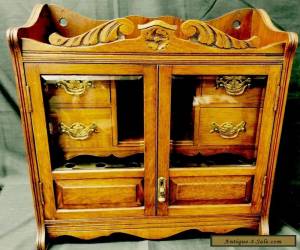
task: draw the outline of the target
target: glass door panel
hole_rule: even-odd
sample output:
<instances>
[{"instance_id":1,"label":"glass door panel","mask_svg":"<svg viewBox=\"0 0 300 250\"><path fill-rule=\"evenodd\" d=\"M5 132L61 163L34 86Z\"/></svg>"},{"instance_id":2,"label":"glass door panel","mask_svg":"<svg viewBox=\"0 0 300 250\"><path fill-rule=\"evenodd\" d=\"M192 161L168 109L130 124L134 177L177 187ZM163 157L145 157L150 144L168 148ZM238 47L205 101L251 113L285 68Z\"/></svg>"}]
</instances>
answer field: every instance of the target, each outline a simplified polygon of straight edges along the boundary
<instances>
[{"instance_id":1,"label":"glass door panel","mask_svg":"<svg viewBox=\"0 0 300 250\"><path fill-rule=\"evenodd\" d=\"M143 76L108 76L100 75L96 76L42 75L44 95L44 100L48 127L48 131L51 154L52 168L59 170L97 169L144 168L144 91Z\"/></svg>"},{"instance_id":2,"label":"glass door panel","mask_svg":"<svg viewBox=\"0 0 300 250\"><path fill-rule=\"evenodd\" d=\"M159 97L160 108L159 117L158 155L158 215L176 215L182 213L209 213L211 209L220 209L220 212L228 212L236 206L246 213L252 213L259 199L258 194L262 184L261 174L267 166L266 158L262 155L268 151L268 147L259 145L266 145L266 141L270 140L272 131L273 107L270 103L271 99L275 97L275 87L279 80L279 69L253 67L257 70L242 66L215 66L210 68L202 66L160 66ZM244 73L237 75L239 71Z\"/></svg>"},{"instance_id":3,"label":"glass door panel","mask_svg":"<svg viewBox=\"0 0 300 250\"><path fill-rule=\"evenodd\" d=\"M39 165L41 180L46 193L45 210L46 218L72 218L124 216L140 216L155 215L155 190L156 128L156 67L151 65L146 66L134 65L104 65L98 64L84 65L28 64L26 72L31 94L34 98L32 115L33 125L36 132L35 143L37 150L37 161Z\"/></svg>"},{"instance_id":4,"label":"glass door panel","mask_svg":"<svg viewBox=\"0 0 300 250\"><path fill-rule=\"evenodd\" d=\"M263 108L264 94L267 80L267 76L241 76L231 75L227 76L219 75L173 75L171 81L171 140L170 167L197 167L231 165L255 165L261 113Z\"/></svg>"}]
</instances>

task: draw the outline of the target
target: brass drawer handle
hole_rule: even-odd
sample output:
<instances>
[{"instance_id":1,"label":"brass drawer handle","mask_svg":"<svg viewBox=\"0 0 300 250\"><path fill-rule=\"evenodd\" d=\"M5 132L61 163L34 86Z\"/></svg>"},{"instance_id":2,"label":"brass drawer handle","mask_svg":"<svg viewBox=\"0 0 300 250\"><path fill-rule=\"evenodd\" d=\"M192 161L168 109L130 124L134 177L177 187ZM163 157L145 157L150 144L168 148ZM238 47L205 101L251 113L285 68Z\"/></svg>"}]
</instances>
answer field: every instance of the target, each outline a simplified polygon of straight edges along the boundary
<instances>
[{"instance_id":1,"label":"brass drawer handle","mask_svg":"<svg viewBox=\"0 0 300 250\"><path fill-rule=\"evenodd\" d=\"M158 198L158 202L162 203L166 201L166 179L163 177L159 177L158 180L158 185L157 190L158 196L157 194Z\"/></svg>"},{"instance_id":2,"label":"brass drawer handle","mask_svg":"<svg viewBox=\"0 0 300 250\"><path fill-rule=\"evenodd\" d=\"M60 124L59 122L59 132L62 134L67 134L71 139L78 140L83 140L88 139L91 135L92 133L96 132L97 127L96 124L93 123L87 126L81 123L77 122L74 123L69 126L65 125L62 121Z\"/></svg>"},{"instance_id":3,"label":"brass drawer handle","mask_svg":"<svg viewBox=\"0 0 300 250\"><path fill-rule=\"evenodd\" d=\"M221 77L217 77L216 82L216 86L217 90L219 87L224 87L226 92L228 95L237 96L241 95L245 92L246 88L251 86L251 79L250 77L242 76L223 76Z\"/></svg>"},{"instance_id":4,"label":"brass drawer handle","mask_svg":"<svg viewBox=\"0 0 300 250\"><path fill-rule=\"evenodd\" d=\"M222 138L229 139L236 138L239 134L241 132L245 132L246 130L246 123L245 121L241 121L241 122L236 125L235 125L231 122L226 122L219 125L218 123L214 122L211 123L211 128L210 133L219 133L219 134Z\"/></svg>"},{"instance_id":5,"label":"brass drawer handle","mask_svg":"<svg viewBox=\"0 0 300 250\"><path fill-rule=\"evenodd\" d=\"M56 84L56 86L64 89L67 94L72 95L78 96L84 94L87 88L92 87L94 87L93 83L91 81L81 80L61 80L63 81L58 81Z\"/></svg>"}]
</instances>

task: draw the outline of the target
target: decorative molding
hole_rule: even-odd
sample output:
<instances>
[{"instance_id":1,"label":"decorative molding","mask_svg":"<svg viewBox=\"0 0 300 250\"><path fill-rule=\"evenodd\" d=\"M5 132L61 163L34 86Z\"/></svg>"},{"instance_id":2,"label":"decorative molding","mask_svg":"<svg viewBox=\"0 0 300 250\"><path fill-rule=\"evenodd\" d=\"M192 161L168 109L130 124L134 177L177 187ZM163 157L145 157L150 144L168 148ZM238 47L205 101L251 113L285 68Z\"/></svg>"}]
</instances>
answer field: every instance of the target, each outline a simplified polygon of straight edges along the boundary
<instances>
[{"instance_id":1,"label":"decorative molding","mask_svg":"<svg viewBox=\"0 0 300 250\"><path fill-rule=\"evenodd\" d=\"M87 89L87 88L92 87L94 87L93 83L91 81L81 80L64 80L56 82L56 86L64 89L67 94L76 96L83 95Z\"/></svg>"},{"instance_id":2,"label":"decorative molding","mask_svg":"<svg viewBox=\"0 0 300 250\"><path fill-rule=\"evenodd\" d=\"M239 134L241 132L245 132L246 130L245 125L246 127L246 123L245 121L241 121L239 124L235 125L231 122L226 122L219 125L218 123L214 122L211 123L211 129L210 133L219 133L219 135L223 138L227 139L231 139L236 138Z\"/></svg>"},{"instance_id":3,"label":"decorative molding","mask_svg":"<svg viewBox=\"0 0 300 250\"><path fill-rule=\"evenodd\" d=\"M213 47L225 49L240 49L255 48L254 41L255 40L259 39L255 36L247 40L240 40L233 37L223 32L208 24L203 21L197 20L187 20L181 24L181 29L182 33L188 37L188 39L194 42L199 43Z\"/></svg>"},{"instance_id":4,"label":"decorative molding","mask_svg":"<svg viewBox=\"0 0 300 250\"><path fill-rule=\"evenodd\" d=\"M55 32L49 36L49 41L51 45L66 47L93 46L93 45L109 43L115 41L125 39L125 35L129 35L136 31L136 28L140 30L146 30L144 39L146 40L147 44L151 49L159 51L167 47L169 39L168 30L173 32L177 30L177 25L172 25L160 20L153 20L147 23L135 25L133 21L131 21L130 18L121 18L106 22L80 35L73 37L65 37ZM259 38L255 36L247 40L240 40L229 35L206 23L206 22L198 20L187 20L181 24L181 33L190 40L205 45L225 49L238 49L255 48L254 42ZM179 38L182 38L179 32Z\"/></svg>"},{"instance_id":5,"label":"decorative molding","mask_svg":"<svg viewBox=\"0 0 300 250\"><path fill-rule=\"evenodd\" d=\"M163 29L158 27L155 27L146 32L145 38L146 44L147 42L148 47L154 50L160 50L165 49L168 45L169 40L169 36L166 30Z\"/></svg>"},{"instance_id":6,"label":"decorative molding","mask_svg":"<svg viewBox=\"0 0 300 250\"><path fill-rule=\"evenodd\" d=\"M64 133L68 135L71 139L78 140L83 140L88 139L91 135L92 133L96 132L97 127L96 124L93 123L87 126L81 123L77 122L74 123L69 126L65 125L62 121L60 124L59 122L59 131L62 135Z\"/></svg>"},{"instance_id":7,"label":"decorative molding","mask_svg":"<svg viewBox=\"0 0 300 250\"><path fill-rule=\"evenodd\" d=\"M49 41L51 45L62 46L67 47L90 46L95 45L101 43L109 43L115 41L124 39L124 35L130 35L134 31L135 27L133 22L126 18L120 18L102 24L80 35L73 37L68 38L61 35L57 33L52 33L49 37Z\"/></svg>"},{"instance_id":8,"label":"decorative molding","mask_svg":"<svg viewBox=\"0 0 300 250\"><path fill-rule=\"evenodd\" d=\"M233 96L237 96L241 95L245 92L246 88L251 86L251 79L250 77L242 76L220 76L222 77L217 77L216 82L216 86L217 90L219 87L224 87L227 94Z\"/></svg>"},{"instance_id":9,"label":"decorative molding","mask_svg":"<svg viewBox=\"0 0 300 250\"><path fill-rule=\"evenodd\" d=\"M141 30L156 26L158 26L165 29L174 30L174 31L177 30L177 25L172 25L165 22L161 20L154 20L147 23L143 24L138 24L138 26L137 26L139 30Z\"/></svg>"}]
</instances>

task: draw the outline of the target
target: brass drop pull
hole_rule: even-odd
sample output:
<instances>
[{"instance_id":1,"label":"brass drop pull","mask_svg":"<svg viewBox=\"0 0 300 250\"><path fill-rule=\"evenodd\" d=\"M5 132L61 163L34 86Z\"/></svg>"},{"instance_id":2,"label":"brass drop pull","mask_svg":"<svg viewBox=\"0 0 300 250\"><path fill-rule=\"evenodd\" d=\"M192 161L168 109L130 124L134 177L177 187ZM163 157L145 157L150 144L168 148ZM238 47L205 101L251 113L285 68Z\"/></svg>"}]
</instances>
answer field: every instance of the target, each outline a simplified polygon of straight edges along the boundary
<instances>
[{"instance_id":1,"label":"brass drop pull","mask_svg":"<svg viewBox=\"0 0 300 250\"><path fill-rule=\"evenodd\" d=\"M87 88L94 87L93 83L91 81L73 80L64 80L56 82L56 86L59 88L63 88L66 93L70 95L77 96L83 95L86 92Z\"/></svg>"},{"instance_id":2,"label":"brass drop pull","mask_svg":"<svg viewBox=\"0 0 300 250\"><path fill-rule=\"evenodd\" d=\"M166 179L163 177L159 177L158 180L158 202L162 203L166 201Z\"/></svg>"},{"instance_id":3,"label":"brass drop pull","mask_svg":"<svg viewBox=\"0 0 300 250\"><path fill-rule=\"evenodd\" d=\"M81 123L77 122L74 123L69 126L66 125L62 122L60 122L59 125L59 131L61 134L65 134L69 136L71 139L76 140L84 140L88 139L91 135L91 134L96 132L97 131L97 127L95 123L93 123L89 125L85 125Z\"/></svg>"},{"instance_id":4,"label":"brass drop pull","mask_svg":"<svg viewBox=\"0 0 300 250\"><path fill-rule=\"evenodd\" d=\"M244 121L239 122L241 123L235 124L231 122L227 122L220 124L213 122L211 124L211 128L210 133L217 133L223 138L227 139L231 139L236 138L239 134L241 132L245 132L246 130L246 122Z\"/></svg>"},{"instance_id":5,"label":"brass drop pull","mask_svg":"<svg viewBox=\"0 0 300 250\"><path fill-rule=\"evenodd\" d=\"M248 89L251 85L251 79L250 77L242 76L221 76L223 77L218 77L216 80L216 88L223 87L224 87L227 94L233 96L237 96L242 95L245 91L247 87Z\"/></svg>"}]
</instances>

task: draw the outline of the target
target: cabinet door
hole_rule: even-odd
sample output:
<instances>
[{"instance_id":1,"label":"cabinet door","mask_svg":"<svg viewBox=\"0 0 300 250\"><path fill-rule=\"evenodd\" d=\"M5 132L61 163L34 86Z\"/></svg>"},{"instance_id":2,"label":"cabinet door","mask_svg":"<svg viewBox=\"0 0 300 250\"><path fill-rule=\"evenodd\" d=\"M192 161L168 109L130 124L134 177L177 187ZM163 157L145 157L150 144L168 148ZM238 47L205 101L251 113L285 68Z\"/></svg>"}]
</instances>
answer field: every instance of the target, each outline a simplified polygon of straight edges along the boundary
<instances>
[{"instance_id":1,"label":"cabinet door","mask_svg":"<svg viewBox=\"0 0 300 250\"><path fill-rule=\"evenodd\" d=\"M158 215L196 215L219 214L260 214L264 178L268 162L274 115L274 107L276 100L276 92L280 78L280 66L257 66L227 65L201 66L190 65L186 66L160 66L159 73L158 164L158 181L157 185Z\"/></svg>"},{"instance_id":2,"label":"cabinet door","mask_svg":"<svg viewBox=\"0 0 300 250\"><path fill-rule=\"evenodd\" d=\"M156 123L156 84L156 66L93 64L26 64L26 77L31 99L32 113L31 113L36 152L36 158L43 190L45 205L45 219L54 219L123 216L142 216L155 214Z\"/></svg>"}]
</instances>

